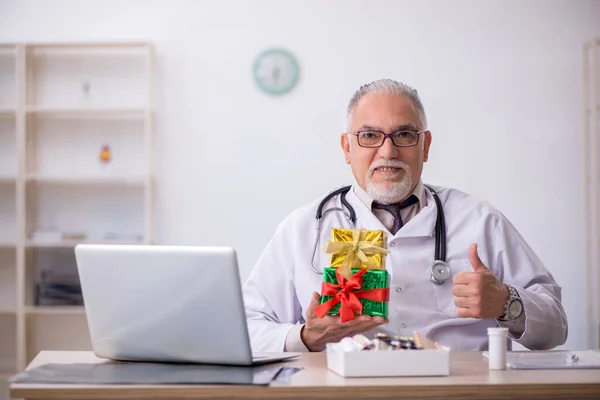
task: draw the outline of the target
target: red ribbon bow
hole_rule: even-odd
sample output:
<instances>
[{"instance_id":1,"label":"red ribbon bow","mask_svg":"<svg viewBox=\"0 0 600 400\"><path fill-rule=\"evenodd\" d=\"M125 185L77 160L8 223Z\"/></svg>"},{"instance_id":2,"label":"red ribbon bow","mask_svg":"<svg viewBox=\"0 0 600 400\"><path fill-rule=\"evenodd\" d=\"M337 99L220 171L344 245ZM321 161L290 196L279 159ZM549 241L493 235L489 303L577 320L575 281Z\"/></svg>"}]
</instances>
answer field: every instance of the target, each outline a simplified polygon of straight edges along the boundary
<instances>
[{"instance_id":1,"label":"red ribbon bow","mask_svg":"<svg viewBox=\"0 0 600 400\"><path fill-rule=\"evenodd\" d=\"M315 312L318 317L322 318L334 307L341 302L340 311L341 322L344 322L355 319L355 312L362 315L363 306L359 299L366 299L378 302L389 301L389 288L379 288L364 290L360 290L362 286L362 277L368 270L363 268L352 276L349 280L339 274L339 268L335 270L338 284L326 282L322 282L322 296L333 296L333 298L315 307Z\"/></svg>"}]
</instances>

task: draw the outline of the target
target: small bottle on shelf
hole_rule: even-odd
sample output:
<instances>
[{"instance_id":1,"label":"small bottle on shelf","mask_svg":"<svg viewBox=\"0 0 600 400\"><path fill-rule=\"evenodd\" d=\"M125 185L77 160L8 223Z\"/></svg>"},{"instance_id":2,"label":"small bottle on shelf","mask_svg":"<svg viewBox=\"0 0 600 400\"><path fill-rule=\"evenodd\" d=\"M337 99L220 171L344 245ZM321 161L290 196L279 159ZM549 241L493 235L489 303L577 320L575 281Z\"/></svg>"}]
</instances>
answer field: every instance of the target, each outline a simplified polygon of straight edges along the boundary
<instances>
[{"instance_id":1,"label":"small bottle on shelf","mask_svg":"<svg viewBox=\"0 0 600 400\"><path fill-rule=\"evenodd\" d=\"M112 160L112 151L110 147L110 146L106 144L102 146L99 156L99 159L103 173L106 174L108 171L109 166Z\"/></svg>"}]
</instances>

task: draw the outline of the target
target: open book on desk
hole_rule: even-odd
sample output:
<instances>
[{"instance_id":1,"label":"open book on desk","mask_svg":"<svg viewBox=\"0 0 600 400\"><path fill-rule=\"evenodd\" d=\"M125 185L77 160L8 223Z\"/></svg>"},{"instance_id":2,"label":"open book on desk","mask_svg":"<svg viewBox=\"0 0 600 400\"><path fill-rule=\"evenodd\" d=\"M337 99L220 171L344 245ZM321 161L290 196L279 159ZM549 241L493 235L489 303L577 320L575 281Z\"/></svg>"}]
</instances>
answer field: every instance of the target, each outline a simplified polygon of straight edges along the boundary
<instances>
[{"instance_id":1,"label":"open book on desk","mask_svg":"<svg viewBox=\"0 0 600 400\"><path fill-rule=\"evenodd\" d=\"M596 350L585 350L581 351L555 351L537 352L533 351L515 352L507 352L507 366L512 369L524 370L527 369L533 370L552 369L600 369L600 351ZM488 359L489 353L485 350L482 355Z\"/></svg>"}]
</instances>

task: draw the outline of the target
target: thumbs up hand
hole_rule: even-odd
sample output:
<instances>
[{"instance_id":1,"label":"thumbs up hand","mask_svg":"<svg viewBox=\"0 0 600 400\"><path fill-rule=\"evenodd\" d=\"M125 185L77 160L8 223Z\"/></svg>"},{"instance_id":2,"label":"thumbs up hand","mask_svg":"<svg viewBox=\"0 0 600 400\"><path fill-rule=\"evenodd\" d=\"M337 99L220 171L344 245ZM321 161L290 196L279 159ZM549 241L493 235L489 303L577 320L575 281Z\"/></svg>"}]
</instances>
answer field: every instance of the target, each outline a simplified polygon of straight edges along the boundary
<instances>
[{"instance_id":1,"label":"thumbs up hand","mask_svg":"<svg viewBox=\"0 0 600 400\"><path fill-rule=\"evenodd\" d=\"M454 302L457 307L456 313L458 317L488 319L498 318L504 316L505 305L509 297L509 292L508 287L501 282L494 274L491 270L486 267L478 256L476 244L472 244L469 248L468 258L474 272L461 272L455 275L452 293L454 296Z\"/></svg>"}]
</instances>

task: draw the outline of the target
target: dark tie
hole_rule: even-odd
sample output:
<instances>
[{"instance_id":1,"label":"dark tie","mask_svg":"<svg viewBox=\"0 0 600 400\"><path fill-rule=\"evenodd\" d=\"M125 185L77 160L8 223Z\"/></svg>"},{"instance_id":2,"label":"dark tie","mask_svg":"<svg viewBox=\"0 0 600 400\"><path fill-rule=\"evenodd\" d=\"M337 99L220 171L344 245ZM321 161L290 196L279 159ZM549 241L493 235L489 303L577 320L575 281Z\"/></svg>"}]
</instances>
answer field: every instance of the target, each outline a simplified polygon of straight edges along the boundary
<instances>
[{"instance_id":1,"label":"dark tie","mask_svg":"<svg viewBox=\"0 0 600 400\"><path fill-rule=\"evenodd\" d=\"M401 217L400 210L404 208L412 205L418 202L418 198L414 195L412 195L400 203L392 204L382 204L374 202L372 203L372 207L374 208L386 210L394 216L394 223L390 233L395 234L403 227L403 222Z\"/></svg>"}]
</instances>

